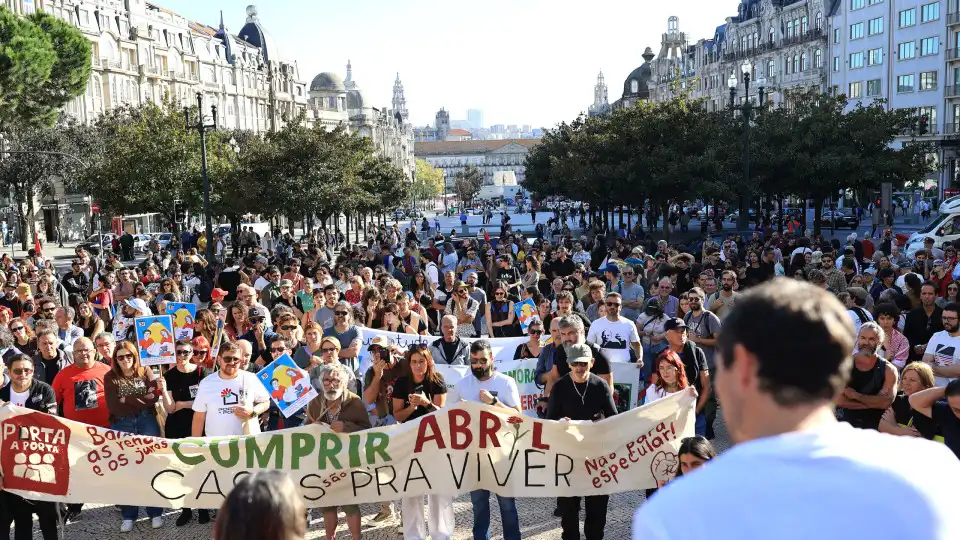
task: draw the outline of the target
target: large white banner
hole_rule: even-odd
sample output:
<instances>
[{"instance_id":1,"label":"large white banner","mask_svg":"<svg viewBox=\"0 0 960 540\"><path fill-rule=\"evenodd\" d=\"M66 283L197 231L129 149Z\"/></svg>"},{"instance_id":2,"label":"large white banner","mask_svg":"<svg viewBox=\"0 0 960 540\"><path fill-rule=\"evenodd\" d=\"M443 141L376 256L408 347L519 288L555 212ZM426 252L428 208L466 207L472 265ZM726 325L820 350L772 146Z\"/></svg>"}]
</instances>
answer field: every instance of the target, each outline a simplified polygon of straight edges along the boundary
<instances>
[{"instance_id":1,"label":"large white banner","mask_svg":"<svg viewBox=\"0 0 960 540\"><path fill-rule=\"evenodd\" d=\"M515 379L519 390L522 409L525 415L536 416L535 409L536 402L543 394L543 389L537 385L535 378L537 359L513 360L516 347L527 341L528 337L498 338L489 339L495 362L495 369ZM619 411L623 412L637 406L639 393L642 389L639 385L639 371L635 364L619 363L612 363L611 367L614 384L614 397ZM405 350L411 345L417 343L431 343L439 338L434 337L383 331L363 328L364 342L360 356L361 377L371 363L367 348L374 337L385 336ZM457 381L471 372L469 366L451 366L437 364L437 369L443 376L449 388L454 387ZM470 343L480 338L465 338Z\"/></svg>"},{"instance_id":2,"label":"large white banner","mask_svg":"<svg viewBox=\"0 0 960 540\"><path fill-rule=\"evenodd\" d=\"M0 408L0 465L5 489L31 499L67 502L169 507L218 508L231 488L243 476L257 470L278 469L290 473L309 507L375 502L431 493L455 495L482 488L504 496L527 497L585 496L652 488L670 479L677 472L680 439L694 434L694 396L684 392L599 422L557 422L513 415L506 409L462 402L408 423L345 434L336 434L320 424L250 436L172 440L133 435L87 425L9 405Z\"/></svg>"}]
</instances>

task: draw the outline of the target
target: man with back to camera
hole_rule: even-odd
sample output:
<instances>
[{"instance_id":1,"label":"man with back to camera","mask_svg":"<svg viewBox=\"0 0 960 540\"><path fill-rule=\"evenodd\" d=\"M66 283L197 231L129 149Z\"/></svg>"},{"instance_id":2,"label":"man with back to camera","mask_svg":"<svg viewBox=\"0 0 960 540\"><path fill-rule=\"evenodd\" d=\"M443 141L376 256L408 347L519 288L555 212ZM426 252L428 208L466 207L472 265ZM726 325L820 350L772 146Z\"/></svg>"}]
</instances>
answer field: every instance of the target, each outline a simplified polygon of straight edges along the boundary
<instances>
[{"instance_id":1,"label":"man with back to camera","mask_svg":"<svg viewBox=\"0 0 960 540\"><path fill-rule=\"evenodd\" d=\"M917 438L892 436L869 430L859 430L835 420L833 402L844 391L851 368L853 341L852 324L843 306L827 291L784 277L758 287L743 295L726 319L718 341L716 390L734 447L695 473L671 482L638 510L633 521L633 540L708 539L848 540L852 538L948 540L957 537L960 525L952 495L960 479L960 463L944 445ZM678 521L675 515L695 499L712 501ZM917 474L916 461L937 474ZM870 515L880 519L850 519ZM883 497L880 493L896 493L896 497Z\"/></svg>"}]
</instances>

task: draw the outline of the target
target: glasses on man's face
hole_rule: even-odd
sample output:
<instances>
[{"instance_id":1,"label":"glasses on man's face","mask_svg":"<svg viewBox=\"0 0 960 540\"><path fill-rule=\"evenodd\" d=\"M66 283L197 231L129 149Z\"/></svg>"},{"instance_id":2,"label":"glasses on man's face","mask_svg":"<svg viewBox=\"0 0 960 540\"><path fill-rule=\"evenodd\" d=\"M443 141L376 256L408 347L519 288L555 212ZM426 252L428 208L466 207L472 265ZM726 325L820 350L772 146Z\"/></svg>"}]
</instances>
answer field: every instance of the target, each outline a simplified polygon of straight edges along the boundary
<instances>
[{"instance_id":1,"label":"glasses on man's face","mask_svg":"<svg viewBox=\"0 0 960 540\"><path fill-rule=\"evenodd\" d=\"M17 368L9 370L13 373L13 374L18 376L29 375L33 373L34 373L34 369L30 368Z\"/></svg>"},{"instance_id":2,"label":"glasses on man's face","mask_svg":"<svg viewBox=\"0 0 960 540\"><path fill-rule=\"evenodd\" d=\"M943 316L942 315L942 320L946 322L954 321L958 321L958 317L954 316L955 317Z\"/></svg>"},{"instance_id":3,"label":"glasses on man's face","mask_svg":"<svg viewBox=\"0 0 960 540\"><path fill-rule=\"evenodd\" d=\"M283 347L275 348L271 347L270 352L274 354L278 353L282 353L286 351L287 350Z\"/></svg>"},{"instance_id":4,"label":"glasses on man's face","mask_svg":"<svg viewBox=\"0 0 960 540\"><path fill-rule=\"evenodd\" d=\"M236 364L240 362L240 357L234 356L223 356L222 355L221 360L224 364Z\"/></svg>"},{"instance_id":5,"label":"glasses on man's face","mask_svg":"<svg viewBox=\"0 0 960 540\"><path fill-rule=\"evenodd\" d=\"M264 318L256 317L252 318L250 318L250 323L255 325L264 322L265 320Z\"/></svg>"},{"instance_id":6,"label":"glasses on man's face","mask_svg":"<svg viewBox=\"0 0 960 540\"><path fill-rule=\"evenodd\" d=\"M192 355L193 354L192 350L180 349L181 350L176 350L176 356L181 357L187 357Z\"/></svg>"},{"instance_id":7,"label":"glasses on man's face","mask_svg":"<svg viewBox=\"0 0 960 540\"><path fill-rule=\"evenodd\" d=\"M608 307L616 308L620 308L622 304L617 302L607 302L604 304Z\"/></svg>"},{"instance_id":8,"label":"glasses on man's face","mask_svg":"<svg viewBox=\"0 0 960 540\"><path fill-rule=\"evenodd\" d=\"M283 325L279 327L281 330L290 331L288 330L293 330L298 327L295 325Z\"/></svg>"},{"instance_id":9,"label":"glasses on man's face","mask_svg":"<svg viewBox=\"0 0 960 540\"><path fill-rule=\"evenodd\" d=\"M338 386L342 383L341 382L339 378L323 378L322 380L322 384L326 386Z\"/></svg>"},{"instance_id":10,"label":"glasses on man's face","mask_svg":"<svg viewBox=\"0 0 960 540\"><path fill-rule=\"evenodd\" d=\"M590 365L586 362L571 362L573 363L568 363L568 364L571 368L572 369L585 369Z\"/></svg>"}]
</instances>

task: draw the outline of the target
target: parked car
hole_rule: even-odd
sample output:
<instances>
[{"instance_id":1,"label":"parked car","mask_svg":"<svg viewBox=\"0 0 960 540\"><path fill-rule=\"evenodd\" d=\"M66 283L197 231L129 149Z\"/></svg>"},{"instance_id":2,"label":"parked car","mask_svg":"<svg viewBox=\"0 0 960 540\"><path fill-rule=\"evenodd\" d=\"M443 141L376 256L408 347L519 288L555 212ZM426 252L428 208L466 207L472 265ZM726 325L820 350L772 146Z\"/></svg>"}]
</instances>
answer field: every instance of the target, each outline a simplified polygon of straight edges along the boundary
<instances>
[{"instance_id":1,"label":"parked car","mask_svg":"<svg viewBox=\"0 0 960 540\"><path fill-rule=\"evenodd\" d=\"M847 227L855 231L859 226L859 219L855 213L844 210L837 210L835 211L825 211L821 217L821 223L822 227L835 228Z\"/></svg>"},{"instance_id":2,"label":"parked car","mask_svg":"<svg viewBox=\"0 0 960 540\"><path fill-rule=\"evenodd\" d=\"M111 250L112 242L116 235L112 233L102 233L102 244L99 244L103 253ZM83 248L88 251L94 246L97 246L100 240L101 235L93 234L78 245Z\"/></svg>"},{"instance_id":3,"label":"parked car","mask_svg":"<svg viewBox=\"0 0 960 540\"><path fill-rule=\"evenodd\" d=\"M161 250L166 250L170 249L170 245L173 239L172 233L161 233L153 235L152 240L155 240Z\"/></svg>"},{"instance_id":4,"label":"parked car","mask_svg":"<svg viewBox=\"0 0 960 540\"><path fill-rule=\"evenodd\" d=\"M151 240L152 236L145 234L138 234L134 236L134 250L142 252L142 251L146 250L147 246Z\"/></svg>"}]
</instances>

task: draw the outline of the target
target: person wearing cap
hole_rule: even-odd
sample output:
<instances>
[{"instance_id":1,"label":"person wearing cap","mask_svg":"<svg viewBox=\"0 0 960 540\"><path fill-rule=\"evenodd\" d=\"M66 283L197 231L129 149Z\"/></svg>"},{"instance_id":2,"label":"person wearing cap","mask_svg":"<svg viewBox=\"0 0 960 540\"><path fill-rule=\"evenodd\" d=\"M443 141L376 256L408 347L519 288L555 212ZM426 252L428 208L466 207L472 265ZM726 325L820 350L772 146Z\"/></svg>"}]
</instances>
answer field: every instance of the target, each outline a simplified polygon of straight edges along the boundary
<instances>
[{"instance_id":1,"label":"person wearing cap","mask_svg":"<svg viewBox=\"0 0 960 540\"><path fill-rule=\"evenodd\" d=\"M547 405L546 418L551 420L574 421L599 421L618 414L611 387L605 380L589 372L594 364L593 354L589 346L584 344L565 345L566 361L570 371L554 383ZM608 495L584 496L585 513L584 528L588 539L602 539L606 521ZM580 539L580 497L559 497L558 502L564 539Z\"/></svg>"},{"instance_id":2,"label":"person wearing cap","mask_svg":"<svg viewBox=\"0 0 960 540\"><path fill-rule=\"evenodd\" d=\"M340 301L335 304L334 311L334 324L323 331L323 335L336 337L341 345L341 349L338 355L340 361L353 371L356 376L360 376L358 359L364 338L362 329L354 323L351 305L345 301Z\"/></svg>"},{"instance_id":3,"label":"person wearing cap","mask_svg":"<svg viewBox=\"0 0 960 540\"><path fill-rule=\"evenodd\" d=\"M861 325L874 320L866 305L869 295L866 290L861 287L848 287L846 291L837 295L841 302L845 304L854 326L855 333L858 332Z\"/></svg>"},{"instance_id":4,"label":"person wearing cap","mask_svg":"<svg viewBox=\"0 0 960 540\"><path fill-rule=\"evenodd\" d=\"M214 304L222 304L227 297L229 293L224 289L218 287L211 290L211 306Z\"/></svg>"},{"instance_id":5,"label":"person wearing cap","mask_svg":"<svg viewBox=\"0 0 960 540\"><path fill-rule=\"evenodd\" d=\"M61 281L64 287L69 295L78 295L82 298L86 297L86 293L89 285L88 277L82 272L82 261L79 259L74 259L71 264L71 271L66 273L63 277Z\"/></svg>"},{"instance_id":6,"label":"person wearing cap","mask_svg":"<svg viewBox=\"0 0 960 540\"><path fill-rule=\"evenodd\" d=\"M362 397L373 427L379 427L396 424L397 421L393 414L393 403L392 396L394 387L399 379L406 374L406 366L402 365L393 350L394 346L390 339L382 335L378 335L372 339L367 350L371 357L371 366L364 375ZM381 504L381 511L373 518L374 522L380 523L395 520L395 515L392 502L387 501Z\"/></svg>"},{"instance_id":7,"label":"person wearing cap","mask_svg":"<svg viewBox=\"0 0 960 540\"><path fill-rule=\"evenodd\" d=\"M263 304L257 302L257 291L252 287L246 284L242 284L238 287L237 302L235 303L247 310L253 307L261 307L266 314L266 322L267 326L272 326L272 319L270 314L270 310L266 308Z\"/></svg>"},{"instance_id":8,"label":"person wearing cap","mask_svg":"<svg viewBox=\"0 0 960 540\"><path fill-rule=\"evenodd\" d=\"M273 329L271 324L267 322L269 314L263 306L256 305L249 308L247 314L250 325L250 329L242 335L238 336L238 340L246 340L252 345L252 354L251 358L256 359L259 363L262 352L268 351L270 345L277 335Z\"/></svg>"},{"instance_id":9,"label":"person wearing cap","mask_svg":"<svg viewBox=\"0 0 960 540\"><path fill-rule=\"evenodd\" d=\"M145 301L139 298L130 297L123 301L120 312L114 317L113 322L112 333L116 342L124 341L133 330L134 326L134 319L137 317L144 317L152 315Z\"/></svg>"},{"instance_id":10,"label":"person wearing cap","mask_svg":"<svg viewBox=\"0 0 960 540\"><path fill-rule=\"evenodd\" d=\"M707 421L705 410L712 394L711 382L709 369L704 351L696 344L688 339L688 329L686 324L681 318L673 318L664 322L664 330L670 350L678 354L683 362L688 381L694 386L699 396L696 407L695 434L701 436L707 436Z\"/></svg>"},{"instance_id":11,"label":"person wearing cap","mask_svg":"<svg viewBox=\"0 0 960 540\"><path fill-rule=\"evenodd\" d=\"M943 250L939 248L935 247L935 239L929 236L924 238L923 244L925 249L929 255L929 259L943 259L945 255Z\"/></svg>"},{"instance_id":12,"label":"person wearing cap","mask_svg":"<svg viewBox=\"0 0 960 540\"><path fill-rule=\"evenodd\" d=\"M304 314L303 305L295 289L291 280L281 279L279 283L280 297L274 301L273 308L275 310L279 307L284 306L293 311L298 318Z\"/></svg>"}]
</instances>

